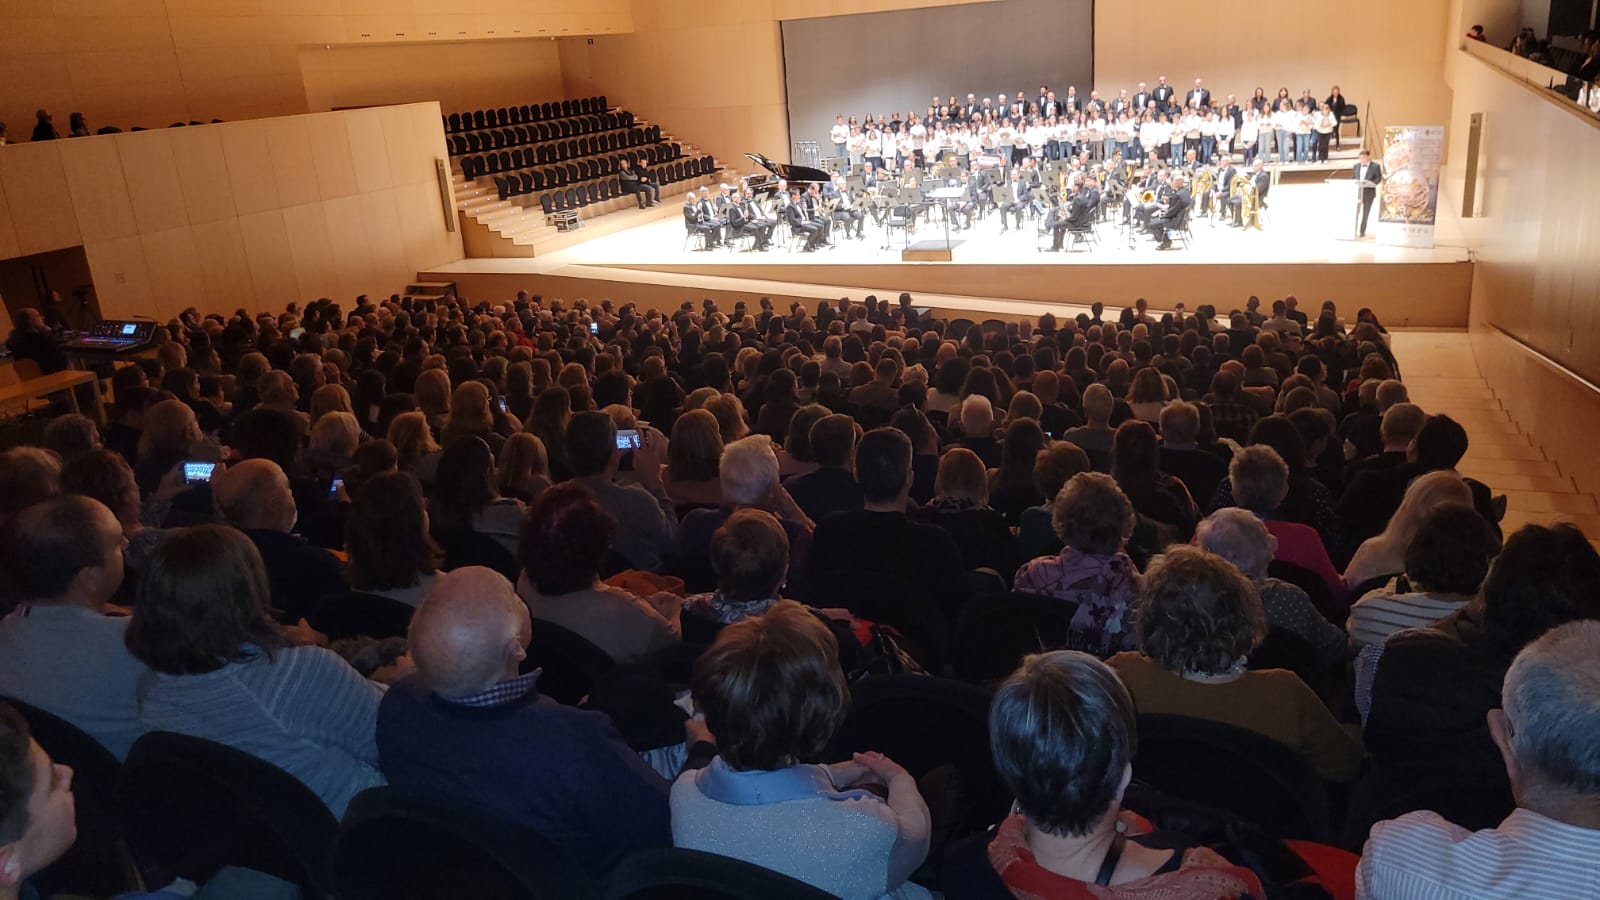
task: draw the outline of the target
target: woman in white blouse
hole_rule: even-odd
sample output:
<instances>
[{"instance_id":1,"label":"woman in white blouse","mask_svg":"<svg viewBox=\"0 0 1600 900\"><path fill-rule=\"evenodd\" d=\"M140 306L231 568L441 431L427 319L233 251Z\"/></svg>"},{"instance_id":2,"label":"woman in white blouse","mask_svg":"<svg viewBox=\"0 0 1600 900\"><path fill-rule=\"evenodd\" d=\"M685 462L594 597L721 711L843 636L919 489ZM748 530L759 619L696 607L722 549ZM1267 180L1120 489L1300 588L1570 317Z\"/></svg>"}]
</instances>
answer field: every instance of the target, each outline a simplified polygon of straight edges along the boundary
<instances>
[{"instance_id":1,"label":"woman in white blouse","mask_svg":"<svg viewBox=\"0 0 1600 900\"><path fill-rule=\"evenodd\" d=\"M1238 141L1243 149L1245 164L1251 163L1255 157L1257 152L1261 128L1260 115L1254 107L1249 107L1244 112L1243 121L1238 131Z\"/></svg>"},{"instance_id":2,"label":"woman in white blouse","mask_svg":"<svg viewBox=\"0 0 1600 900\"><path fill-rule=\"evenodd\" d=\"M1292 131L1295 119L1290 100L1285 97L1278 101L1278 109L1273 115L1272 120L1275 139L1277 144L1280 164L1289 164L1293 158Z\"/></svg>"},{"instance_id":3,"label":"woman in white blouse","mask_svg":"<svg viewBox=\"0 0 1600 900\"><path fill-rule=\"evenodd\" d=\"M1293 120L1293 125L1295 137L1295 162L1300 163L1309 163L1311 156L1311 150L1314 110L1302 103L1296 108Z\"/></svg>"},{"instance_id":4,"label":"woman in white blouse","mask_svg":"<svg viewBox=\"0 0 1600 900\"><path fill-rule=\"evenodd\" d=\"M1337 118L1328 103L1323 102L1314 117L1313 126L1316 136L1315 154L1317 162L1327 162L1332 136L1337 127Z\"/></svg>"}]
</instances>

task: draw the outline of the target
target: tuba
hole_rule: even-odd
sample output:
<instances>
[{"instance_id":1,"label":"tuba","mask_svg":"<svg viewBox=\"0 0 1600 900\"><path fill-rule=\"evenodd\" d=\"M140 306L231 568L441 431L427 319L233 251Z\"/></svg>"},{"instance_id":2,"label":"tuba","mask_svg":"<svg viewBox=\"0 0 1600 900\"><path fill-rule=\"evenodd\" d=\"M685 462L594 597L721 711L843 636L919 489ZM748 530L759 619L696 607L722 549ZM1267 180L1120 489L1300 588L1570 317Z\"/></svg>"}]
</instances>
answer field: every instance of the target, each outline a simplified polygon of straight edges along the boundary
<instances>
[{"instance_id":1,"label":"tuba","mask_svg":"<svg viewBox=\"0 0 1600 900\"><path fill-rule=\"evenodd\" d=\"M1238 191L1240 210L1240 219L1245 229L1254 228L1258 230L1262 229L1259 212L1259 201L1258 190L1254 179L1249 176L1241 174L1235 177L1235 181L1238 186Z\"/></svg>"},{"instance_id":2,"label":"tuba","mask_svg":"<svg viewBox=\"0 0 1600 900\"><path fill-rule=\"evenodd\" d=\"M1194 193L1198 196L1202 196L1208 193L1214 185L1215 175L1210 167L1206 166L1201 166L1194 177Z\"/></svg>"}]
</instances>

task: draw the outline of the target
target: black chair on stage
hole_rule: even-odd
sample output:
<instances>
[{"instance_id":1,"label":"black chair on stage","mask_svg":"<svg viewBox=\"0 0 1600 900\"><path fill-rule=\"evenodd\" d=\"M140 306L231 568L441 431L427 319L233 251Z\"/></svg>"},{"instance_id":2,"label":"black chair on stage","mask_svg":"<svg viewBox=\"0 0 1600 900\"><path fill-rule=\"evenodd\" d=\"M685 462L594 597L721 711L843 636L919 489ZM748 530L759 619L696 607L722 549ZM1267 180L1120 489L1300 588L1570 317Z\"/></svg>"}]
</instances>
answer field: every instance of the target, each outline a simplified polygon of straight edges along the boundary
<instances>
[{"instance_id":1,"label":"black chair on stage","mask_svg":"<svg viewBox=\"0 0 1600 900\"><path fill-rule=\"evenodd\" d=\"M829 900L832 895L791 877L733 858L688 849L659 848L638 852L623 861L614 871L606 900Z\"/></svg>"},{"instance_id":2,"label":"black chair on stage","mask_svg":"<svg viewBox=\"0 0 1600 900\"><path fill-rule=\"evenodd\" d=\"M448 896L479 900L588 900L600 897L597 887L559 849L534 831L481 812L394 787L378 787L363 792L353 799L336 838L333 865L339 900L432 900Z\"/></svg>"}]
</instances>

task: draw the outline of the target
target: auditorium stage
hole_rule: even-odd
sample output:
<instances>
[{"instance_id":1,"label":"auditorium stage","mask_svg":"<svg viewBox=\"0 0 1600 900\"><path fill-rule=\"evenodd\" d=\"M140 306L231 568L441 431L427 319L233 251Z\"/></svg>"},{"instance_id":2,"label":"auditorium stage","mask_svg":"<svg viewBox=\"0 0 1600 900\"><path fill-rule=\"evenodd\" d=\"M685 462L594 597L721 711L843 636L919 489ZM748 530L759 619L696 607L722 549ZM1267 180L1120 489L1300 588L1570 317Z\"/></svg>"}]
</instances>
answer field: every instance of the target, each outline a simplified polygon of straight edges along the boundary
<instances>
[{"instance_id":1,"label":"auditorium stage","mask_svg":"<svg viewBox=\"0 0 1600 900\"><path fill-rule=\"evenodd\" d=\"M1202 219L1192 222L1193 244L1163 253L1142 233L1130 238L1119 224L1100 225L1098 247L1056 253L1040 251L1050 244L1031 221L1020 231L1001 232L997 215L950 236L957 243L950 262L902 262L899 234L886 248L883 231L867 223L865 240L838 240L835 247L804 254L783 249L786 227L775 232L774 248L763 253L722 248L703 252L687 244L678 203L637 213L639 224L539 258L465 259L420 273L420 279L454 281L466 298L503 300L522 288L548 297L631 300L664 310L708 295L730 303L767 296L783 306L848 296L913 294L918 306L959 314L1036 315L1048 310L1071 311L1097 300L1117 308L1143 296L1157 309L1213 303L1222 310L1242 305L1249 293L1269 300L1293 292L1304 306L1334 298L1346 315L1370 305L1387 325L1422 327L1465 327L1470 296L1472 262L1466 250L1446 245L1455 232L1453 220L1440 221L1439 247L1427 250L1391 247L1351 238L1350 183L1282 183L1271 191L1263 231L1245 231ZM936 219L911 236L911 241L943 240L943 225Z\"/></svg>"}]
</instances>

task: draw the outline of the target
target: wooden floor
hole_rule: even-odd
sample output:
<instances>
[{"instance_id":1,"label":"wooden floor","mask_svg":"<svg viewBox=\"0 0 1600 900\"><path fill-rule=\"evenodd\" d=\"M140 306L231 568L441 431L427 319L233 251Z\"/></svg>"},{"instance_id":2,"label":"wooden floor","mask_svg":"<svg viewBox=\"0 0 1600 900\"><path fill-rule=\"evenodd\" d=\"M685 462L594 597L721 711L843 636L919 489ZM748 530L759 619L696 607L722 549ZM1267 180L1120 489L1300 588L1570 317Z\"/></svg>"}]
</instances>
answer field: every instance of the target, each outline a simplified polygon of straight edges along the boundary
<instances>
[{"instance_id":1,"label":"wooden floor","mask_svg":"<svg viewBox=\"0 0 1600 900\"><path fill-rule=\"evenodd\" d=\"M1530 435L1520 432L1478 372L1466 331L1396 331L1392 345L1411 399L1429 413L1446 413L1461 423L1469 434L1469 449L1459 468L1462 473L1486 483L1494 493L1507 496L1507 511L1501 526L1507 534L1528 523L1547 524L1562 520L1575 524L1600 547L1600 505L1593 494L1579 492L1572 478L1547 457Z\"/></svg>"}]
</instances>

